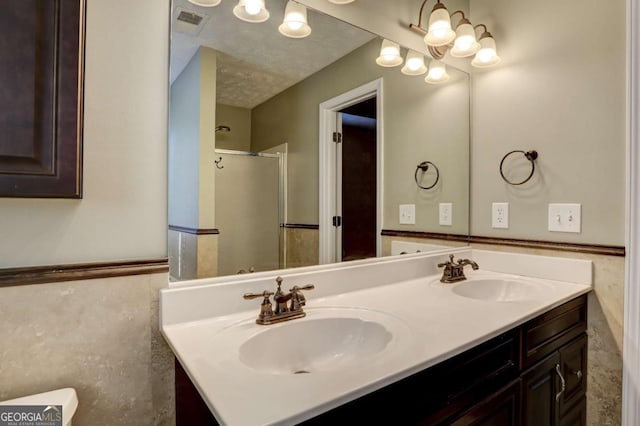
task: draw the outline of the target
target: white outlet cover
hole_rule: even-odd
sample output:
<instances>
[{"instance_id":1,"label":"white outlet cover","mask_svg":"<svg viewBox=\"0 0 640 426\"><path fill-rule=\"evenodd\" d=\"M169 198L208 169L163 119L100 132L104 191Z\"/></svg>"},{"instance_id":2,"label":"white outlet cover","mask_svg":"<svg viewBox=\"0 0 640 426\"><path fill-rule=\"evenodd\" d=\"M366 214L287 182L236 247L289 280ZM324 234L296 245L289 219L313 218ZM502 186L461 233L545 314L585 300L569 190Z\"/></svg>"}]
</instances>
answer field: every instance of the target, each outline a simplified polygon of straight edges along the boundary
<instances>
[{"instance_id":1,"label":"white outlet cover","mask_svg":"<svg viewBox=\"0 0 640 426\"><path fill-rule=\"evenodd\" d=\"M439 203L439 225L444 226L452 226L452 203Z\"/></svg>"},{"instance_id":2,"label":"white outlet cover","mask_svg":"<svg viewBox=\"0 0 640 426\"><path fill-rule=\"evenodd\" d=\"M509 203L505 202L497 202L492 204L492 228L505 229L509 229Z\"/></svg>"},{"instance_id":3,"label":"white outlet cover","mask_svg":"<svg viewBox=\"0 0 640 426\"><path fill-rule=\"evenodd\" d=\"M581 233L581 204L561 203L551 203L548 207L548 230L553 232Z\"/></svg>"},{"instance_id":4,"label":"white outlet cover","mask_svg":"<svg viewBox=\"0 0 640 426\"><path fill-rule=\"evenodd\" d=\"M399 206L399 224L415 224L415 204L404 204Z\"/></svg>"}]
</instances>

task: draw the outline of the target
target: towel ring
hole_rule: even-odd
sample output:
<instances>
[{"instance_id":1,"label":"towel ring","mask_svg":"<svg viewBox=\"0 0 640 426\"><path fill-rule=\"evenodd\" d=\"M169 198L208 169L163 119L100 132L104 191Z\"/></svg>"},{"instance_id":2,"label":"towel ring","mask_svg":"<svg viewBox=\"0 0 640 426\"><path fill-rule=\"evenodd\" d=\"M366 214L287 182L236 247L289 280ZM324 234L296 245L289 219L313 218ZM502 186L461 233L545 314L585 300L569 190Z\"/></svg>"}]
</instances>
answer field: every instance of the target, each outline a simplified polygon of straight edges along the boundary
<instances>
[{"instance_id":1,"label":"towel ring","mask_svg":"<svg viewBox=\"0 0 640 426\"><path fill-rule=\"evenodd\" d=\"M529 181L532 177L535 171L535 164L534 160L538 159L538 154L536 150L527 151L527 152L520 150L515 150L506 154L501 160L499 169L502 179L509 184L514 186L521 185ZM520 153L524 154L525 158L531 163L531 171L527 178L526 178L520 182L513 182L508 180L505 176L503 172L503 165L506 158L515 153Z\"/></svg>"},{"instance_id":2,"label":"towel ring","mask_svg":"<svg viewBox=\"0 0 640 426\"><path fill-rule=\"evenodd\" d=\"M438 183L439 179L439 170L437 166L433 163L429 161L423 161L417 166L415 171L414 178L416 183L419 188L427 190L431 189ZM436 172L436 176L435 180L433 184L429 186L422 186L418 179L418 170L422 170L423 173L427 171L430 165L434 168Z\"/></svg>"}]
</instances>

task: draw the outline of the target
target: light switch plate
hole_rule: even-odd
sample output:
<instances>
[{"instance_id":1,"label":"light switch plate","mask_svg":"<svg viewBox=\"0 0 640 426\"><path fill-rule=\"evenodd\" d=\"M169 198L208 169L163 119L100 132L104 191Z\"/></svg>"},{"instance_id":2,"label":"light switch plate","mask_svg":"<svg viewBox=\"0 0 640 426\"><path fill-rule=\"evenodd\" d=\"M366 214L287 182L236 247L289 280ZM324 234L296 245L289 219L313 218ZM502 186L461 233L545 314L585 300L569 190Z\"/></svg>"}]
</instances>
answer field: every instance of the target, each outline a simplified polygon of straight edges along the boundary
<instances>
[{"instance_id":1,"label":"light switch plate","mask_svg":"<svg viewBox=\"0 0 640 426\"><path fill-rule=\"evenodd\" d=\"M399 205L399 224L415 224L415 204L405 204L403 205Z\"/></svg>"},{"instance_id":2,"label":"light switch plate","mask_svg":"<svg viewBox=\"0 0 640 426\"><path fill-rule=\"evenodd\" d=\"M492 228L507 229L509 228L509 203L503 202L499 203L492 203Z\"/></svg>"},{"instance_id":3,"label":"light switch plate","mask_svg":"<svg viewBox=\"0 0 640 426\"><path fill-rule=\"evenodd\" d=\"M452 203L439 203L439 225L444 226L452 226Z\"/></svg>"},{"instance_id":4,"label":"light switch plate","mask_svg":"<svg viewBox=\"0 0 640 426\"><path fill-rule=\"evenodd\" d=\"M548 230L554 232L581 233L581 204L559 203L551 203L548 208Z\"/></svg>"}]
</instances>

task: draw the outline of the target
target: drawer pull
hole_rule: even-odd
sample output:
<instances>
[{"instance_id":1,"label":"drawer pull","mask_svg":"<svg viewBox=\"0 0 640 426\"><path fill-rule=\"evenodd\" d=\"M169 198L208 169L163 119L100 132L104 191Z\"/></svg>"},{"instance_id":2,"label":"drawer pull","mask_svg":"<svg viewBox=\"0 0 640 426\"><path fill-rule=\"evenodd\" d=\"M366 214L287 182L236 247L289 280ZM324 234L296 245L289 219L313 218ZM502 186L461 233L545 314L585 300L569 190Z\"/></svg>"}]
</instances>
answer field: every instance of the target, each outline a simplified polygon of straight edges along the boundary
<instances>
[{"instance_id":1,"label":"drawer pull","mask_svg":"<svg viewBox=\"0 0 640 426\"><path fill-rule=\"evenodd\" d=\"M560 392L557 393L555 398L557 402L559 401L563 393L565 392L566 388L566 382L563 376L561 371L560 364L556 364L555 369L557 374L561 381L561 388Z\"/></svg>"},{"instance_id":2,"label":"drawer pull","mask_svg":"<svg viewBox=\"0 0 640 426\"><path fill-rule=\"evenodd\" d=\"M574 374L577 376L578 380L581 380L583 374L581 370L576 370L578 371L573 371L573 375Z\"/></svg>"}]
</instances>

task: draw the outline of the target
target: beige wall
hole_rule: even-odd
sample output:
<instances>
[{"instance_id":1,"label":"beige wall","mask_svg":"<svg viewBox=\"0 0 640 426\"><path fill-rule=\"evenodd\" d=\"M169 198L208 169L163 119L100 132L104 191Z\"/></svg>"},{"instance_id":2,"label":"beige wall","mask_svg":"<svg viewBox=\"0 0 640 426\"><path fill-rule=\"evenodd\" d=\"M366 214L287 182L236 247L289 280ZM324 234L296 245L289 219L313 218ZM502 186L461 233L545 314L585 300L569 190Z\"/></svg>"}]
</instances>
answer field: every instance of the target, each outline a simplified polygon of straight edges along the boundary
<instances>
[{"instance_id":1,"label":"beige wall","mask_svg":"<svg viewBox=\"0 0 640 426\"><path fill-rule=\"evenodd\" d=\"M446 85L427 85L421 77L409 77L402 74L398 68L388 69L374 64L380 48L380 41L376 39L252 110L252 149L258 151L284 142L288 143L288 223L318 224L318 107L320 103L378 78L383 77L384 123L383 228L466 234L468 230L468 187L469 85L466 73L450 69L451 79ZM419 190L414 181L414 174L417 163L428 159L439 166L442 182L432 191ZM454 206L454 225L445 227L438 226L438 206L439 202L452 202ZM399 225L398 204L416 204L416 226Z\"/></svg>"},{"instance_id":2,"label":"beige wall","mask_svg":"<svg viewBox=\"0 0 640 426\"><path fill-rule=\"evenodd\" d=\"M87 0L84 142L84 200L0 199L0 267L61 264L121 259L166 257L167 198L166 169L167 130L169 2L165 0ZM77 424L173 424L173 357L158 331L158 289L167 285L167 273L52 284L0 288L0 341L7 342L0 351L0 400L67 386L76 387L79 399ZM144 16L144 31L140 25L140 16Z\"/></svg>"},{"instance_id":3,"label":"beige wall","mask_svg":"<svg viewBox=\"0 0 640 426\"><path fill-rule=\"evenodd\" d=\"M87 15L83 148L84 169L83 174L84 198L80 200L0 198L0 268L22 266L72 263L145 257L161 257L166 255L166 234L162 232L166 225L166 180L167 60L168 2L147 0L137 2L88 0ZM145 31L140 34L135 16L145 16ZM114 22L118 22L118 30L114 30Z\"/></svg>"},{"instance_id":4,"label":"beige wall","mask_svg":"<svg viewBox=\"0 0 640 426\"><path fill-rule=\"evenodd\" d=\"M244 151L251 151L251 109L221 104L216 104L216 118L215 122L216 126L223 125L231 127L231 132L217 132L215 143L216 148Z\"/></svg>"},{"instance_id":5,"label":"beige wall","mask_svg":"<svg viewBox=\"0 0 640 426\"><path fill-rule=\"evenodd\" d=\"M548 0L532 2L506 0L471 2L471 16L474 21L490 24L503 60L500 66L485 72L480 71L473 73L472 177L472 233L476 235L618 245L624 245L625 219L625 72L625 0L609 0L605 7L599 3L574 0L559 2ZM503 182L497 171L502 156L512 149L536 149L539 153L535 178L521 187L512 187ZM582 204L582 234L554 233L547 231L547 203L568 202ZM491 229L491 202L510 202L510 230Z\"/></svg>"},{"instance_id":6,"label":"beige wall","mask_svg":"<svg viewBox=\"0 0 640 426\"><path fill-rule=\"evenodd\" d=\"M210 118L216 115L216 52L209 48L201 47L194 55L181 74L176 78L171 86L171 94L169 122L169 149L168 164L169 200L169 221L170 225L196 228L215 228L214 203L214 178L215 122Z\"/></svg>"}]
</instances>

